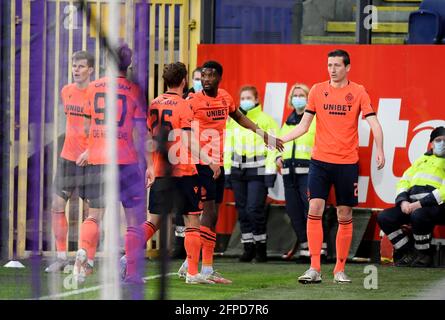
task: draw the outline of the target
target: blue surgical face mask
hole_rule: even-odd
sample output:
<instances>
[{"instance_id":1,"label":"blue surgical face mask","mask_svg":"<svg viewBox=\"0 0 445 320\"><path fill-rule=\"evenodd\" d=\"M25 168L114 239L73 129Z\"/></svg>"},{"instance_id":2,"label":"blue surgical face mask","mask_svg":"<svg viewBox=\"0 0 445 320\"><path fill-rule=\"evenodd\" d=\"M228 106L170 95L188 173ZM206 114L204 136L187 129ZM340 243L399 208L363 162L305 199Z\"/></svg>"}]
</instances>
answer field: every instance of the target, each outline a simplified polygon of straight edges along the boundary
<instances>
[{"instance_id":1,"label":"blue surgical face mask","mask_svg":"<svg viewBox=\"0 0 445 320\"><path fill-rule=\"evenodd\" d=\"M240 104L240 108L247 112L248 111L255 107L255 102L251 100L241 100Z\"/></svg>"},{"instance_id":2,"label":"blue surgical face mask","mask_svg":"<svg viewBox=\"0 0 445 320\"><path fill-rule=\"evenodd\" d=\"M445 154L445 141L441 140L442 141L433 142L433 151L435 155L440 156L444 156Z\"/></svg>"},{"instance_id":3,"label":"blue surgical face mask","mask_svg":"<svg viewBox=\"0 0 445 320\"><path fill-rule=\"evenodd\" d=\"M193 80L193 86L195 93L196 93L202 90L203 89L201 80Z\"/></svg>"},{"instance_id":4,"label":"blue surgical face mask","mask_svg":"<svg viewBox=\"0 0 445 320\"><path fill-rule=\"evenodd\" d=\"M291 102L294 108L298 110L298 111L302 111L305 107L307 103L307 99L305 97L301 97L293 96L291 100Z\"/></svg>"}]
</instances>

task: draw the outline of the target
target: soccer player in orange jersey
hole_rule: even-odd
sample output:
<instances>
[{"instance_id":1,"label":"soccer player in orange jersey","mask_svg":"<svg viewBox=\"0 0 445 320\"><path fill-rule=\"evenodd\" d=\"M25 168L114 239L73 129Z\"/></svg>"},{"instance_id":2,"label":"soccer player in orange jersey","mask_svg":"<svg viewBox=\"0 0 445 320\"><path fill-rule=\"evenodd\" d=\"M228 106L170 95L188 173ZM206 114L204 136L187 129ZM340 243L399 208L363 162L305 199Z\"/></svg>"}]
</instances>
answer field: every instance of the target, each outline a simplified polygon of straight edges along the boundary
<instances>
[{"instance_id":1,"label":"soccer player in orange jersey","mask_svg":"<svg viewBox=\"0 0 445 320\"><path fill-rule=\"evenodd\" d=\"M377 149L377 156L376 161L378 169L384 168L385 160L383 146L383 133L371 103L370 98L363 86L348 80L348 73L351 68L349 54L343 50L336 50L329 53L327 66L330 80L314 85L310 91L305 113L300 123L293 131L282 137L283 142L291 141L306 133L315 115L317 119L317 128L315 138L315 143L310 164L308 177L309 207L307 226L308 245L311 256L311 267L297 280L301 283L320 283L321 279L320 253L323 241L322 216L330 188L334 184L337 206L338 228L336 242L337 261L334 270L334 283L348 283L352 281L344 273L346 260L348 256L353 233L352 216L352 208L358 204L358 119L360 111L367 121L373 133Z\"/></svg>"},{"instance_id":2,"label":"soccer player in orange jersey","mask_svg":"<svg viewBox=\"0 0 445 320\"><path fill-rule=\"evenodd\" d=\"M198 137L201 149L201 154L207 154L211 157L212 162L220 165L222 174L215 180L212 171L207 163L200 158L197 168L202 189L201 189L204 205L200 228L202 247L202 266L201 273L205 278L214 282L226 284L232 282L213 270L213 257L216 239L215 227L217 222L218 206L222 201L224 189L223 153L224 143L224 131L226 127L226 121L229 116L242 126L255 132L262 137L267 145L283 150L282 141L269 135L261 129L236 108L232 97L223 89L218 89L222 78L223 68L217 61L207 61L202 65L201 76L203 90L190 96L188 101L193 113L194 120L197 124L199 130L195 133ZM178 272L180 276L185 275L187 270L187 261L185 261Z\"/></svg>"},{"instance_id":3,"label":"soccer player in orange jersey","mask_svg":"<svg viewBox=\"0 0 445 320\"><path fill-rule=\"evenodd\" d=\"M117 78L116 97L117 160L119 175L119 190L120 200L124 208L127 222L127 232L125 238L125 247L128 259L127 282L134 283L143 283L139 261L143 260L143 237L140 225L144 220L145 211L143 205L145 191L143 177L139 164L139 160L144 158L143 152L146 130L146 106L140 89L138 85L126 79L126 71L131 63L132 51L126 44L121 44L116 51L119 74ZM85 117L90 118L90 125L87 155L88 159L86 192L90 207L89 215L82 225L80 247L77 253L73 274L77 281L82 282L92 271L99 235L99 224L105 208L104 189L104 176L105 166L110 163L106 155L106 135L108 130L105 119L106 97L108 91L109 79L105 77L91 83L88 88L85 110ZM113 59L108 55L108 60Z\"/></svg>"},{"instance_id":4,"label":"soccer player in orange jersey","mask_svg":"<svg viewBox=\"0 0 445 320\"><path fill-rule=\"evenodd\" d=\"M54 192L51 210L52 214L52 228L55 236L56 244L57 257L56 261L46 268L44 272L58 272L63 271L64 267L68 264L66 243L67 239L68 225L65 213L65 207L75 188L78 188L79 196L85 200L85 167L87 163L81 157L87 146L87 134L85 130L85 119L83 115L83 111L87 88L90 81L90 77L94 70L94 58L88 51L78 51L73 54L72 61L72 72L74 83L62 87L61 96L66 117L66 129L65 138L62 151L58 162L54 185ZM87 209L87 204L85 201L85 209Z\"/></svg>"},{"instance_id":5,"label":"soccer player in orange jersey","mask_svg":"<svg viewBox=\"0 0 445 320\"><path fill-rule=\"evenodd\" d=\"M189 268L185 283L214 283L203 278L198 272L199 258L201 245L199 228L202 209L200 187L196 167L191 158L191 154L199 155L199 145L191 133L193 114L188 104L182 97L184 91L187 87L187 73L186 66L180 62L164 65L163 76L164 82L167 87L167 92L162 94L152 101L149 107L149 114L147 120L149 148L147 156L146 188L150 187L149 209L149 218L142 226L144 233L144 242L148 241L159 228L161 221L161 215L169 215L175 208L179 214L184 215L185 227L185 246ZM121 258L121 277L125 276L127 265L126 256ZM210 165L216 178L220 173L219 164Z\"/></svg>"},{"instance_id":6,"label":"soccer player in orange jersey","mask_svg":"<svg viewBox=\"0 0 445 320\"><path fill-rule=\"evenodd\" d=\"M147 187L154 180L150 190L149 208L150 218L145 225L146 237L150 238L158 228L161 214L170 214L174 205L179 213L183 214L186 228L184 245L187 253L187 259L189 267L185 282L190 284L201 283L212 283L214 282L203 278L198 272L199 259L201 247L200 232L200 216L202 212L200 185L196 167L190 155L199 156L199 145L191 131L193 115L191 108L182 97L183 92L187 87L187 71L185 66L181 61L164 66L163 76L168 91L151 102L149 110L148 122L149 135L157 144L152 160L153 166L148 165L147 174ZM212 171L212 175L215 179L220 173L219 163L209 165ZM168 143L163 137L169 135ZM207 156L206 161L212 161Z\"/></svg>"}]
</instances>

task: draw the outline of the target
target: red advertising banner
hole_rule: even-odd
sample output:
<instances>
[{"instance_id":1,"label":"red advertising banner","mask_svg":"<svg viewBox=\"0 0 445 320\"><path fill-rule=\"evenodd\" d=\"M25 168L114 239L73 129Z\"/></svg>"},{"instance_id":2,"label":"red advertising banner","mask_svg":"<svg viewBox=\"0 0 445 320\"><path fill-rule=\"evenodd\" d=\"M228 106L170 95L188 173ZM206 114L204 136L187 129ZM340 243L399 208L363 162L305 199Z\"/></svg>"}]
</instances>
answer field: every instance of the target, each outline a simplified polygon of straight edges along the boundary
<instances>
[{"instance_id":1,"label":"red advertising banner","mask_svg":"<svg viewBox=\"0 0 445 320\"><path fill-rule=\"evenodd\" d=\"M198 66L207 60L215 60L221 63L224 68L221 87L231 93L235 100L239 102L238 89L245 84L254 85L258 88L265 112L270 114L281 124L287 116L284 107L290 87L297 82L311 86L315 83L328 80L327 65L327 53L338 48L348 51L351 57L351 68L349 79L365 86L370 96L383 130L386 165L383 170L377 170L375 161L376 155L372 135L366 121L362 119L359 123L360 151L359 206L367 208L385 208L393 205L396 194L396 184L407 167L426 151L431 130L435 127L441 125L445 126L444 82L445 58L445 48L441 46L423 46L347 45L200 45L198 49ZM282 181L278 180L276 186L268 195L275 200L284 200Z\"/></svg>"}]
</instances>

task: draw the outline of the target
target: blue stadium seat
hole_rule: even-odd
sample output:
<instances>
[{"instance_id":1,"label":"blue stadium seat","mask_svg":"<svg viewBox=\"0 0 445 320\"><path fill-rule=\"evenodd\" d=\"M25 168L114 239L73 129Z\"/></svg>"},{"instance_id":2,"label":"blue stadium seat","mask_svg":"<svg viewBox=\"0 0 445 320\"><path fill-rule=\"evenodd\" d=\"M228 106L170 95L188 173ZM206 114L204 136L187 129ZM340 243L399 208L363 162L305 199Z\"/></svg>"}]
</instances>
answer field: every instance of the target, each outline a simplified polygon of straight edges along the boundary
<instances>
[{"instance_id":1,"label":"blue stadium seat","mask_svg":"<svg viewBox=\"0 0 445 320\"><path fill-rule=\"evenodd\" d=\"M443 20L445 17L445 1L443 0L423 0L419 7L419 10L428 10L433 11L439 14L442 18Z\"/></svg>"},{"instance_id":2,"label":"blue stadium seat","mask_svg":"<svg viewBox=\"0 0 445 320\"><path fill-rule=\"evenodd\" d=\"M445 0L423 0L418 10L410 14L409 21L409 34L407 43L412 44L445 44Z\"/></svg>"},{"instance_id":3,"label":"blue stadium seat","mask_svg":"<svg viewBox=\"0 0 445 320\"><path fill-rule=\"evenodd\" d=\"M412 12L409 17L408 35L407 42L409 44L436 44L440 43L441 39L441 27L440 18L438 14L434 12L427 10L417 10L419 11Z\"/></svg>"}]
</instances>

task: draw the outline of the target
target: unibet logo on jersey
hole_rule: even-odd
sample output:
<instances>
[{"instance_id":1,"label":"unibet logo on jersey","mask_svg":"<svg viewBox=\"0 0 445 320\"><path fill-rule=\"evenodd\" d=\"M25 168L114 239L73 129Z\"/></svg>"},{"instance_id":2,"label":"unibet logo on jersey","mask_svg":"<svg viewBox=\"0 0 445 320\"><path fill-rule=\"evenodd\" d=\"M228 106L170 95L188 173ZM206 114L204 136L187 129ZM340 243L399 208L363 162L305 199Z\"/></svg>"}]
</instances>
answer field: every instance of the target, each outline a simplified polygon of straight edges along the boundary
<instances>
[{"instance_id":1,"label":"unibet logo on jersey","mask_svg":"<svg viewBox=\"0 0 445 320\"><path fill-rule=\"evenodd\" d=\"M66 116L66 131L64 145L61 153L61 157L67 160L76 161L80 154L81 154L87 149L87 136L85 132L85 128L84 105L87 94L87 90L78 88L76 84L71 84L63 87L61 92L61 96L64 107L64 111Z\"/></svg>"},{"instance_id":2,"label":"unibet logo on jersey","mask_svg":"<svg viewBox=\"0 0 445 320\"><path fill-rule=\"evenodd\" d=\"M343 104L332 104L324 103L323 105L323 109L329 111L329 114L334 115L338 115L342 116L348 114L345 112L351 112L352 108L353 108L352 103L354 99L354 96L350 93L348 93L345 97L346 102L348 103L347 105ZM325 91L325 96L327 99L328 93L327 95Z\"/></svg>"},{"instance_id":3,"label":"unibet logo on jersey","mask_svg":"<svg viewBox=\"0 0 445 320\"><path fill-rule=\"evenodd\" d=\"M201 151L209 155L214 163L223 164L224 135L224 131L229 114L237 110L232 97L223 89L218 89L217 97L208 97L203 91L191 95L191 99L187 100L193 112L194 122L197 122L198 128L194 132L200 143Z\"/></svg>"},{"instance_id":4,"label":"unibet logo on jersey","mask_svg":"<svg viewBox=\"0 0 445 320\"><path fill-rule=\"evenodd\" d=\"M317 119L317 126L315 138L315 142L312 157L317 160L331 163L342 164L352 164L357 163L359 159L358 152L358 119L360 112L365 117L376 114L371 105L370 99L363 86L357 84L351 81L344 88L333 88L328 81L314 85L309 94L308 103L305 111L314 114L315 114Z\"/></svg>"}]
</instances>

